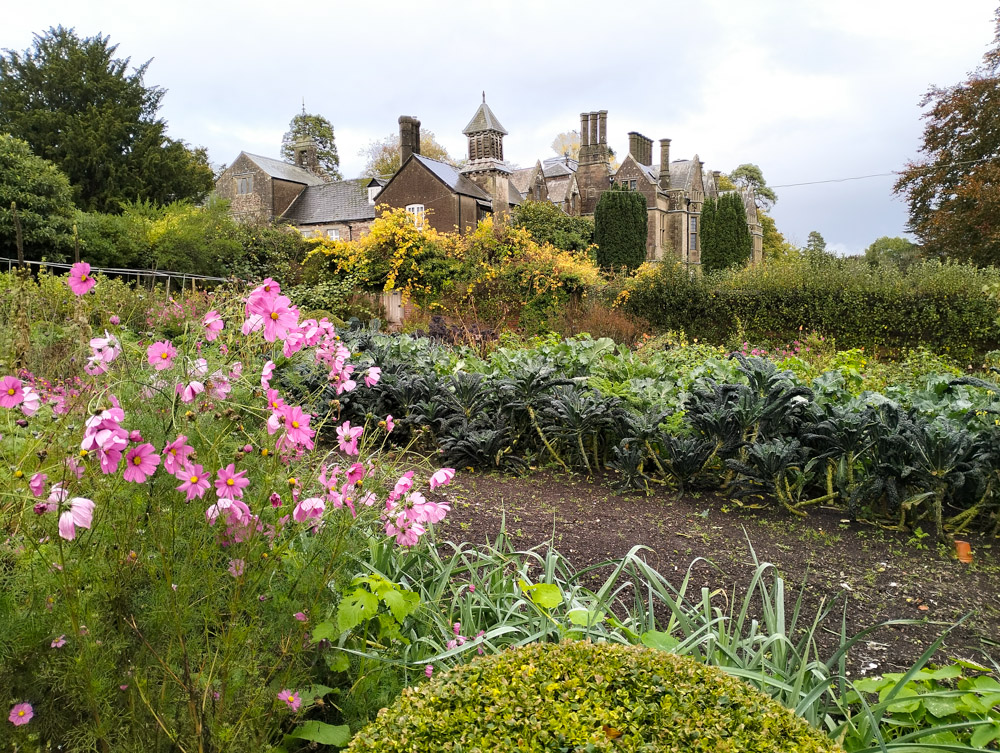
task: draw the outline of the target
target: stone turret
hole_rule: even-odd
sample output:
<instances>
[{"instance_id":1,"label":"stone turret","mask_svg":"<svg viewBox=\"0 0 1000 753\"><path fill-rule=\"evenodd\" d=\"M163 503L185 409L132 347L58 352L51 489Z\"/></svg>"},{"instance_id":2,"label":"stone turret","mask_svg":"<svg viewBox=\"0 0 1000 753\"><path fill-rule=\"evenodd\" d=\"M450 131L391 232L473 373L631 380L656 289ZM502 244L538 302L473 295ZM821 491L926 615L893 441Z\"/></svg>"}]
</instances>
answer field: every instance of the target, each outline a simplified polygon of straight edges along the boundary
<instances>
[{"instance_id":1,"label":"stone turret","mask_svg":"<svg viewBox=\"0 0 1000 753\"><path fill-rule=\"evenodd\" d=\"M508 213L510 206L510 188L509 177L512 171L504 164L503 147L503 137L508 134L486 102L484 92L482 102L463 132L468 138L468 162L461 172L478 185L492 197L494 214Z\"/></svg>"}]
</instances>

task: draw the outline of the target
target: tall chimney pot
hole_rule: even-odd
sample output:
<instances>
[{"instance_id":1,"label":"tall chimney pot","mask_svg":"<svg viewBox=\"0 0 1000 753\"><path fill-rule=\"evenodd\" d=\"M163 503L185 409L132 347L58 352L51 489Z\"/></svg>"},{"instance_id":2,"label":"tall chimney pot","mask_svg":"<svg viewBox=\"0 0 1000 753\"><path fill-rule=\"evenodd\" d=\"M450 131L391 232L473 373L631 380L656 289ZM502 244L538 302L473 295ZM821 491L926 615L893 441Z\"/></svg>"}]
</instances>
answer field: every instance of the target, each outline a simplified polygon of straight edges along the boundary
<instances>
[{"instance_id":1,"label":"tall chimney pot","mask_svg":"<svg viewBox=\"0 0 1000 753\"><path fill-rule=\"evenodd\" d=\"M670 189L670 138L660 139L660 155L659 186L661 190L666 191Z\"/></svg>"}]
</instances>

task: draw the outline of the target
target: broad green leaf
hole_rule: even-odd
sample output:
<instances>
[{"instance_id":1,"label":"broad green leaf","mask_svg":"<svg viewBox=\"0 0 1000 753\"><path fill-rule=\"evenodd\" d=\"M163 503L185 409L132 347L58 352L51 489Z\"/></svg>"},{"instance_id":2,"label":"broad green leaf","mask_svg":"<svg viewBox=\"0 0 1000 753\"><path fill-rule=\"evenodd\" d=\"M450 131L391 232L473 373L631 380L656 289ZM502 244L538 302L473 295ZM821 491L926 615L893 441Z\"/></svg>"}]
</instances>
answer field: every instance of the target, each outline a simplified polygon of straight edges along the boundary
<instances>
[{"instance_id":1,"label":"broad green leaf","mask_svg":"<svg viewBox=\"0 0 1000 753\"><path fill-rule=\"evenodd\" d=\"M982 725L976 729L971 738L971 743L973 747L979 748L983 748L994 740L1000 738L1000 724L993 724L991 725Z\"/></svg>"},{"instance_id":2,"label":"broad green leaf","mask_svg":"<svg viewBox=\"0 0 1000 753\"><path fill-rule=\"evenodd\" d=\"M311 632L312 642L317 643L322 640L332 640L338 637L340 633L332 622L328 621L324 621L316 625L316 626Z\"/></svg>"},{"instance_id":3,"label":"broad green leaf","mask_svg":"<svg viewBox=\"0 0 1000 753\"><path fill-rule=\"evenodd\" d=\"M924 704L928 712L934 716L940 718L949 716L965 709L965 705L960 698L954 697L925 697Z\"/></svg>"},{"instance_id":4,"label":"broad green leaf","mask_svg":"<svg viewBox=\"0 0 1000 753\"><path fill-rule=\"evenodd\" d=\"M562 603L563 597L559 587L553 584L538 584L529 586L523 579L519 583L522 590L524 590L535 604L546 609L551 609Z\"/></svg>"},{"instance_id":5,"label":"broad green leaf","mask_svg":"<svg viewBox=\"0 0 1000 753\"><path fill-rule=\"evenodd\" d=\"M922 670L920 679L931 679L936 680L953 679L962 675L961 668L955 665L946 665L934 670Z\"/></svg>"},{"instance_id":6,"label":"broad green leaf","mask_svg":"<svg viewBox=\"0 0 1000 753\"><path fill-rule=\"evenodd\" d=\"M416 609L420 602L419 594L402 588L392 583L393 587L381 594L381 599L386 605L397 622L401 622Z\"/></svg>"},{"instance_id":7,"label":"broad green leaf","mask_svg":"<svg viewBox=\"0 0 1000 753\"><path fill-rule=\"evenodd\" d=\"M916 691L909 687L904 687L896 694L888 706L888 711L899 713L911 713L915 711L920 707L922 700L918 695ZM891 687L885 687L880 693L880 701L885 701L892 689Z\"/></svg>"},{"instance_id":8,"label":"broad green leaf","mask_svg":"<svg viewBox=\"0 0 1000 753\"><path fill-rule=\"evenodd\" d=\"M605 612L599 611L595 613L583 607L579 607L568 611L567 616L573 624L586 627L596 625L604 621L605 617Z\"/></svg>"},{"instance_id":9,"label":"broad green leaf","mask_svg":"<svg viewBox=\"0 0 1000 753\"><path fill-rule=\"evenodd\" d=\"M339 747L346 747L350 741L351 737L350 729L348 725L335 726L314 720L305 722L294 730L288 737Z\"/></svg>"},{"instance_id":10,"label":"broad green leaf","mask_svg":"<svg viewBox=\"0 0 1000 753\"><path fill-rule=\"evenodd\" d=\"M650 630L642 634L641 638L642 644L650 648L668 652L672 651L679 643L678 639L665 632L654 631Z\"/></svg>"},{"instance_id":11,"label":"broad green leaf","mask_svg":"<svg viewBox=\"0 0 1000 753\"><path fill-rule=\"evenodd\" d=\"M374 594L362 588L358 588L343 600L338 611L338 627L342 633L352 629L375 615L378 607L378 601Z\"/></svg>"},{"instance_id":12,"label":"broad green leaf","mask_svg":"<svg viewBox=\"0 0 1000 753\"><path fill-rule=\"evenodd\" d=\"M977 690L986 691L1000 692L1000 682L991 677L981 676L973 679L973 684Z\"/></svg>"},{"instance_id":13,"label":"broad green leaf","mask_svg":"<svg viewBox=\"0 0 1000 753\"><path fill-rule=\"evenodd\" d=\"M339 651L326 652L326 659L329 670L333 672L343 672L348 670L350 666L350 660L346 653Z\"/></svg>"},{"instance_id":14,"label":"broad green leaf","mask_svg":"<svg viewBox=\"0 0 1000 753\"><path fill-rule=\"evenodd\" d=\"M320 684L315 684L299 691L300 696L304 701L309 702L317 698L321 698L329 693L333 692L333 688Z\"/></svg>"},{"instance_id":15,"label":"broad green leaf","mask_svg":"<svg viewBox=\"0 0 1000 753\"><path fill-rule=\"evenodd\" d=\"M894 685L893 681L886 678L864 678L858 680L853 683L854 688L859 691L869 693L874 693L879 691L884 687Z\"/></svg>"}]
</instances>

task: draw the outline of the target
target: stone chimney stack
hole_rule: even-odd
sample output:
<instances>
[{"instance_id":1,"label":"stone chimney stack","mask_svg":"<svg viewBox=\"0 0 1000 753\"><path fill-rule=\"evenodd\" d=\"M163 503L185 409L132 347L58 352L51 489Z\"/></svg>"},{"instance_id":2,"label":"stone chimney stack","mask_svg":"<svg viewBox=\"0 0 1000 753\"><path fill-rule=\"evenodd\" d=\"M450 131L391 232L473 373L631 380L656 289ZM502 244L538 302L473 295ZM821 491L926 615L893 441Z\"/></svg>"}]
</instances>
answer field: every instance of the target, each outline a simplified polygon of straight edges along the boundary
<instances>
[{"instance_id":1,"label":"stone chimney stack","mask_svg":"<svg viewBox=\"0 0 1000 753\"><path fill-rule=\"evenodd\" d=\"M581 113L580 118L581 118L580 137L581 147L586 147L590 145L589 134L589 113Z\"/></svg>"},{"instance_id":2,"label":"stone chimney stack","mask_svg":"<svg viewBox=\"0 0 1000 753\"><path fill-rule=\"evenodd\" d=\"M599 122L599 144L603 145L607 145L607 118L608 110L602 110L598 112Z\"/></svg>"},{"instance_id":3,"label":"stone chimney stack","mask_svg":"<svg viewBox=\"0 0 1000 753\"><path fill-rule=\"evenodd\" d=\"M635 160L641 165L648 166L652 165L652 140L636 132L629 132L629 150Z\"/></svg>"},{"instance_id":4,"label":"stone chimney stack","mask_svg":"<svg viewBox=\"0 0 1000 753\"><path fill-rule=\"evenodd\" d=\"M414 117L408 116L400 116L399 121L400 137L401 159L400 166L407 161L411 154L420 154L420 121Z\"/></svg>"},{"instance_id":5,"label":"stone chimney stack","mask_svg":"<svg viewBox=\"0 0 1000 753\"><path fill-rule=\"evenodd\" d=\"M659 181L659 186L661 190L666 191L670 189L670 138L660 139L660 158Z\"/></svg>"}]
</instances>

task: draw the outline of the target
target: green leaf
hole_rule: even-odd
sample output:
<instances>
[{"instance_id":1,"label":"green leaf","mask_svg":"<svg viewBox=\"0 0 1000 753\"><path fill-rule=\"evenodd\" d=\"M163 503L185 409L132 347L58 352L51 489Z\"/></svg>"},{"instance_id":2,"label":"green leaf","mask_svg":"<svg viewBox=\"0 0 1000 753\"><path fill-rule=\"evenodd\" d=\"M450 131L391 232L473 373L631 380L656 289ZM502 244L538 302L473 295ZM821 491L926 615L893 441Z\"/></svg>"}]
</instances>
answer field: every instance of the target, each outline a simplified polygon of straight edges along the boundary
<instances>
[{"instance_id":1,"label":"green leaf","mask_svg":"<svg viewBox=\"0 0 1000 753\"><path fill-rule=\"evenodd\" d=\"M384 591L381 595L381 599L386 605L397 622L401 622L416 609L420 602L419 594L412 591L406 590L393 583L393 587Z\"/></svg>"},{"instance_id":2,"label":"green leaf","mask_svg":"<svg viewBox=\"0 0 1000 753\"><path fill-rule=\"evenodd\" d=\"M965 705L961 698L949 697L924 697L924 705L929 713L938 718L946 717L964 710Z\"/></svg>"},{"instance_id":3,"label":"green leaf","mask_svg":"<svg viewBox=\"0 0 1000 753\"><path fill-rule=\"evenodd\" d=\"M605 612L599 610L596 614L592 611L582 607L571 609L566 615L573 624L586 627L596 625L604 621L605 617Z\"/></svg>"},{"instance_id":4,"label":"green leaf","mask_svg":"<svg viewBox=\"0 0 1000 753\"><path fill-rule=\"evenodd\" d=\"M952 679L962 676L961 668L955 665L946 665L932 671L928 670L922 670L919 679L931 679L935 680Z\"/></svg>"},{"instance_id":5,"label":"green leaf","mask_svg":"<svg viewBox=\"0 0 1000 753\"><path fill-rule=\"evenodd\" d=\"M339 628L341 633L348 631L375 615L378 607L378 600L373 594L362 588L358 588L341 603L337 618Z\"/></svg>"},{"instance_id":6,"label":"green leaf","mask_svg":"<svg viewBox=\"0 0 1000 753\"><path fill-rule=\"evenodd\" d=\"M1000 724L993 724L991 725L982 725L976 729L971 738L971 743L974 748L983 748L994 740L1000 738Z\"/></svg>"},{"instance_id":7,"label":"green leaf","mask_svg":"<svg viewBox=\"0 0 1000 753\"><path fill-rule=\"evenodd\" d=\"M563 597L559 587L553 584L546 584L542 583L529 588L529 595L533 602L537 605L547 609L552 609L562 603Z\"/></svg>"},{"instance_id":8,"label":"green leaf","mask_svg":"<svg viewBox=\"0 0 1000 753\"><path fill-rule=\"evenodd\" d=\"M332 640L338 637L340 633L332 622L328 621L320 622L312 631L311 636L313 643L317 643L322 640Z\"/></svg>"},{"instance_id":9,"label":"green leaf","mask_svg":"<svg viewBox=\"0 0 1000 753\"><path fill-rule=\"evenodd\" d=\"M889 703L887 708L890 712L899 713L911 713L917 710L921 706L922 700L916 691L907 686L902 688ZM880 692L880 701L884 701L893 688L887 687Z\"/></svg>"},{"instance_id":10,"label":"green leaf","mask_svg":"<svg viewBox=\"0 0 1000 753\"><path fill-rule=\"evenodd\" d=\"M642 634L641 638L642 644L647 647L663 651L670 652L679 644L679 641L668 633L650 630Z\"/></svg>"},{"instance_id":11,"label":"green leaf","mask_svg":"<svg viewBox=\"0 0 1000 753\"><path fill-rule=\"evenodd\" d=\"M351 737L350 729L348 725L335 726L314 720L305 722L294 730L288 737L339 747L346 747L350 741Z\"/></svg>"}]
</instances>

